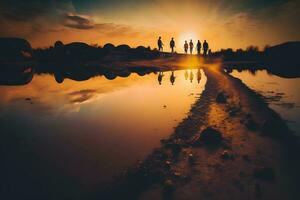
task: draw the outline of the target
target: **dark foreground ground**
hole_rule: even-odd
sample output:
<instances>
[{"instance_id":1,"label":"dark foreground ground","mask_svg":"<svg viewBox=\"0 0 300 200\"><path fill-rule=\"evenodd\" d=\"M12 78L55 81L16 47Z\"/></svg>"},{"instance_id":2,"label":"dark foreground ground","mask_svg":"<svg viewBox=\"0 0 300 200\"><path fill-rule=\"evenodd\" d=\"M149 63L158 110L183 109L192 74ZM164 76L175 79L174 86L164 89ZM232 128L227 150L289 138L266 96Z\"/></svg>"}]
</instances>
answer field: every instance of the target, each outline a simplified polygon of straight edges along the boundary
<instances>
[{"instance_id":1,"label":"dark foreground ground","mask_svg":"<svg viewBox=\"0 0 300 200\"><path fill-rule=\"evenodd\" d=\"M299 184L299 173L300 165L299 146L298 142L279 115L269 108L260 96L248 88L239 80L225 73L217 65L203 68L208 80L204 92L194 105L187 116L175 129L174 133L168 138L161 141L161 148L156 149L148 158L127 171L113 186L99 189L98 193L87 197L93 199L300 199Z\"/></svg>"}]
</instances>

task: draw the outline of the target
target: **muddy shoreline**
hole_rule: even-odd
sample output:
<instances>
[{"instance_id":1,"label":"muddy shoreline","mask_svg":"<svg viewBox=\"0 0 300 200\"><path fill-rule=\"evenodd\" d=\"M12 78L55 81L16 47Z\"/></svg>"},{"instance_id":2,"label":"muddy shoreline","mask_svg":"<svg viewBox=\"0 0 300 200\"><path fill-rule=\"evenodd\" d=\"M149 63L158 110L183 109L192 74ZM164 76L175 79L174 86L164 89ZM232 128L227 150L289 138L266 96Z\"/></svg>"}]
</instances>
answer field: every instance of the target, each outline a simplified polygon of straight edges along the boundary
<instances>
[{"instance_id":1,"label":"muddy shoreline","mask_svg":"<svg viewBox=\"0 0 300 200\"><path fill-rule=\"evenodd\" d=\"M250 89L238 79L232 77L216 67L205 67L204 71L208 79L205 90L193 106L188 115L175 129L169 138L161 140L161 148L155 149L152 154L129 170L112 186L100 189L98 193L92 195L91 199L195 199L296 199L300 196L297 190L297 184L299 184L299 144L296 138L279 115L269 108L261 96ZM213 137L209 143L200 137L207 128L212 128L222 135L220 140ZM223 96L221 101L217 99L219 95Z\"/></svg>"}]
</instances>

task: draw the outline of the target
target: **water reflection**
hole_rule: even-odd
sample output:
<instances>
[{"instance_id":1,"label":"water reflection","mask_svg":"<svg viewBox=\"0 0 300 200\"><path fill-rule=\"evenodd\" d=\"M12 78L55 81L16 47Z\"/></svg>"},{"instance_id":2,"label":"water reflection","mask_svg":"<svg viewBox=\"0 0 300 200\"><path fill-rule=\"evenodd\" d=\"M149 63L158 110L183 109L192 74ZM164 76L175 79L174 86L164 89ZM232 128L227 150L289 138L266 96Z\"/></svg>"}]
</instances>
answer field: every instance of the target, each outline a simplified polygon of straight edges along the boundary
<instances>
[{"instance_id":1,"label":"water reflection","mask_svg":"<svg viewBox=\"0 0 300 200\"><path fill-rule=\"evenodd\" d=\"M163 73L164 72L159 72L158 77L159 86L160 84L161 86L163 75L164 77Z\"/></svg>"},{"instance_id":2,"label":"water reflection","mask_svg":"<svg viewBox=\"0 0 300 200\"><path fill-rule=\"evenodd\" d=\"M194 77L194 75L192 69L190 72L190 81L192 84Z\"/></svg>"},{"instance_id":3,"label":"water reflection","mask_svg":"<svg viewBox=\"0 0 300 200\"><path fill-rule=\"evenodd\" d=\"M172 85L174 85L176 77L174 74L174 71L172 71L170 77L170 81Z\"/></svg>"},{"instance_id":4,"label":"water reflection","mask_svg":"<svg viewBox=\"0 0 300 200\"><path fill-rule=\"evenodd\" d=\"M269 72L265 70L234 70L229 72L235 77L241 79L244 83L264 96L270 107L278 113L285 119L288 121L288 124L291 129L296 132L296 134L300 136L300 94L296 86L300 85L300 78L284 78L274 75Z\"/></svg>"},{"instance_id":5,"label":"water reflection","mask_svg":"<svg viewBox=\"0 0 300 200\"><path fill-rule=\"evenodd\" d=\"M198 85L200 83L201 77L201 72L199 68L197 71L197 79Z\"/></svg>"},{"instance_id":6,"label":"water reflection","mask_svg":"<svg viewBox=\"0 0 300 200\"><path fill-rule=\"evenodd\" d=\"M188 75L189 77L188 73L187 69L186 71L185 69L185 80L188 80Z\"/></svg>"},{"instance_id":7,"label":"water reflection","mask_svg":"<svg viewBox=\"0 0 300 200\"><path fill-rule=\"evenodd\" d=\"M33 78L34 73L34 69L35 68L26 66L20 65L22 66L1 66L0 71L0 85L24 85L30 83Z\"/></svg>"},{"instance_id":8,"label":"water reflection","mask_svg":"<svg viewBox=\"0 0 300 200\"><path fill-rule=\"evenodd\" d=\"M133 165L137 160L142 159L156 147L160 145L160 140L171 134L173 129L185 116L196 99L191 93L200 95L204 89L206 79L204 72L200 70L202 78L200 84L187 82L185 78L185 71L159 72L160 80L154 72L150 70L139 73L132 69L130 77L122 78L129 75L122 70L113 72L118 76L109 81L105 75L89 76L93 73L81 76L77 73L71 73L67 70L62 70L62 73L44 74L36 75L32 81L21 86L0 86L0 117L1 141L5 141L2 150L4 154L1 165L6 166L6 171L0 171L2 179L13 188L12 193L23 195L45 193L50 194L54 193L61 194L65 191L80 193L93 189L100 184L108 182L112 177L121 172L123 168ZM163 76L170 77L171 84L163 84ZM26 190L21 189L26 185ZM45 189L41 191L40 186Z\"/></svg>"}]
</instances>

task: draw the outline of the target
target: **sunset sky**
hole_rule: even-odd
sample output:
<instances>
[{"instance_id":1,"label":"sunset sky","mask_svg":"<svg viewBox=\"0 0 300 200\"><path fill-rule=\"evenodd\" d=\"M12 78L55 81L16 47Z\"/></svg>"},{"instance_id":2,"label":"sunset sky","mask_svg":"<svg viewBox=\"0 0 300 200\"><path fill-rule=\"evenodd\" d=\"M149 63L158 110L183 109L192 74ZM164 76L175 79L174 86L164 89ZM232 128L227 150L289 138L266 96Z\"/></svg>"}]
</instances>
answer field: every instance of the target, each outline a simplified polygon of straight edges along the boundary
<instances>
[{"instance_id":1,"label":"sunset sky","mask_svg":"<svg viewBox=\"0 0 300 200\"><path fill-rule=\"evenodd\" d=\"M266 45L272 45L294 40L300 40L300 19L299 15L300 5L299 0L212 0L84 0L54 0L50 1L28 0L2 0L0 4L0 37L21 37L26 39L35 47L45 47L51 45L59 39L65 43L76 41L102 45L109 42L116 45L126 43L133 47L141 45L155 47L158 36L162 36L164 43L168 46L170 38L174 36L177 46L177 51L182 51L183 41L191 39L207 40L214 51L223 48L244 48L250 45L257 45L262 48Z\"/></svg>"}]
</instances>

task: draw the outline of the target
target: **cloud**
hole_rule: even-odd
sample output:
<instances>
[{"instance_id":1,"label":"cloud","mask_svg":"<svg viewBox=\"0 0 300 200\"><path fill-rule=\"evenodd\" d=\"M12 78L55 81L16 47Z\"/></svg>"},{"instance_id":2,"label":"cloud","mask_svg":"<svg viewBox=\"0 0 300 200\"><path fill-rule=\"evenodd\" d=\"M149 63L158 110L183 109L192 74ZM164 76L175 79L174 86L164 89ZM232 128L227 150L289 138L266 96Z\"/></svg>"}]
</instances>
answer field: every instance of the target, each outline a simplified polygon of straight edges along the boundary
<instances>
[{"instance_id":1,"label":"cloud","mask_svg":"<svg viewBox=\"0 0 300 200\"><path fill-rule=\"evenodd\" d=\"M84 90L76 91L69 93L69 95L71 99L70 98L70 103L82 103L87 101L93 98L97 93L97 91L95 91L97 90L88 89Z\"/></svg>"},{"instance_id":2,"label":"cloud","mask_svg":"<svg viewBox=\"0 0 300 200\"><path fill-rule=\"evenodd\" d=\"M94 24L91 20L86 17L78 15L72 14L66 14L65 16L66 24L65 22L64 26L77 29L90 29L94 28Z\"/></svg>"}]
</instances>

